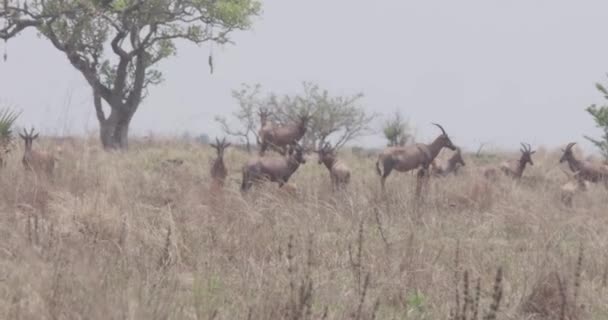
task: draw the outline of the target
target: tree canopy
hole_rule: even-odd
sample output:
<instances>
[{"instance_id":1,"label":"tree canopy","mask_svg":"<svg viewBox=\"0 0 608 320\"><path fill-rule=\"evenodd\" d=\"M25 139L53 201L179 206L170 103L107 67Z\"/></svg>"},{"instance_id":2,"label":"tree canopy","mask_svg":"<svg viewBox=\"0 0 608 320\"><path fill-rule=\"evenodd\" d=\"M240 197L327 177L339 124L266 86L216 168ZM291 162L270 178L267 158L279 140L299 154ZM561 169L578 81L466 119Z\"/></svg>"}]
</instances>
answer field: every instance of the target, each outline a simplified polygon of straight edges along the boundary
<instances>
[{"instance_id":1,"label":"tree canopy","mask_svg":"<svg viewBox=\"0 0 608 320\"><path fill-rule=\"evenodd\" d=\"M602 130L602 134L600 138L592 138L586 135L585 138L592 142L595 146L599 148L606 161L608 161L608 105L597 106L596 104L589 106L586 110L593 118L596 124L596 126ZM604 98L608 100L608 90L601 84L597 82L596 87L604 96Z\"/></svg>"},{"instance_id":2,"label":"tree canopy","mask_svg":"<svg viewBox=\"0 0 608 320\"><path fill-rule=\"evenodd\" d=\"M318 148L326 142L332 142L335 148L339 148L350 141L365 135L372 131L370 124L376 118L377 114L368 114L360 103L360 99L364 96L360 93L352 95L342 96L332 95L315 84L304 82L303 87L303 92L298 94L281 94L271 93L263 95L260 85L244 85L238 90L233 90L233 97L238 101L239 109L232 114L236 123L231 123L223 116L215 117L224 133L241 138L247 145L252 138L257 139L257 131L260 127L259 110L264 109L269 110L269 120L278 125L298 121L301 115L306 114L310 116L306 133L301 144L314 148Z\"/></svg>"},{"instance_id":3,"label":"tree canopy","mask_svg":"<svg viewBox=\"0 0 608 320\"><path fill-rule=\"evenodd\" d=\"M294 121L302 114L309 114L311 118L308 130L303 139L306 145L319 148L331 140L334 148L339 148L349 142L372 132L371 124L378 115L374 113L367 113L359 101L363 98L362 92L350 95L331 95L328 90L322 89L314 83L303 82L303 93L295 95L270 95L267 105L273 110L272 114L277 122L283 123Z\"/></svg>"},{"instance_id":4,"label":"tree canopy","mask_svg":"<svg viewBox=\"0 0 608 320\"><path fill-rule=\"evenodd\" d=\"M222 44L228 42L231 31L248 29L251 25L251 18L260 13L261 5L257 0L32 0L5 0L0 9L0 39L11 39L27 28L35 28L40 35L50 41L54 48L64 53L71 65L79 71L92 88L96 113L101 126L101 138L105 147L126 147L128 127L132 117L151 86L162 82L162 72L155 67L160 61L176 54L176 40L182 40L197 44L210 41ZM104 102L110 107L110 114L106 115L102 106ZM211 56L209 61L212 67Z\"/></svg>"}]
</instances>

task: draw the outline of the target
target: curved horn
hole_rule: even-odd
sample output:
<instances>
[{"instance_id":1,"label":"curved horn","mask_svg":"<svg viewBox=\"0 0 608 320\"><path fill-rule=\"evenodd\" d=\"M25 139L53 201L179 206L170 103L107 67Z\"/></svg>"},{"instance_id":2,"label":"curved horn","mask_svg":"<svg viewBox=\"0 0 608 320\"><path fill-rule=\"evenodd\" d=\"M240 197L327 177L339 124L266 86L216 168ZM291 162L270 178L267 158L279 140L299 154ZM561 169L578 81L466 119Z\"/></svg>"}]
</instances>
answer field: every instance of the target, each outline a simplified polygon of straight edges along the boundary
<instances>
[{"instance_id":1,"label":"curved horn","mask_svg":"<svg viewBox=\"0 0 608 320\"><path fill-rule=\"evenodd\" d=\"M571 149L576 143L577 142L571 142L567 145L566 150L567 150Z\"/></svg>"},{"instance_id":2,"label":"curved horn","mask_svg":"<svg viewBox=\"0 0 608 320\"><path fill-rule=\"evenodd\" d=\"M444 135L448 135L447 134L442 126L436 123L431 123L436 126L441 130Z\"/></svg>"}]
</instances>

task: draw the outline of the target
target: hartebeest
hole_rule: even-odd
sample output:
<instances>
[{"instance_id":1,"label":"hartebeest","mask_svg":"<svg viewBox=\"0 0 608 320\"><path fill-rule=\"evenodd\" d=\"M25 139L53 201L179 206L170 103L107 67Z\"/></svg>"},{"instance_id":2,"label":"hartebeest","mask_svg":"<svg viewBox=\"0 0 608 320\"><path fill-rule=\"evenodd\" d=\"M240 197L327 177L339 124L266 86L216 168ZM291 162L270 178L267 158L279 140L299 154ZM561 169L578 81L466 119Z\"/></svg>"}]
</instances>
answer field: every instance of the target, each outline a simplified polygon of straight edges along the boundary
<instances>
[{"instance_id":1,"label":"hartebeest","mask_svg":"<svg viewBox=\"0 0 608 320\"><path fill-rule=\"evenodd\" d=\"M456 150L456 148L441 125L434 123L432 124L436 126L443 132L430 144L418 144L400 147L388 147L379 155L376 164L377 173L381 176L381 184L383 191L385 186L385 181L392 171L405 172L419 168L423 169L422 173L427 172L431 163L436 157L441 150L445 147L451 150ZM383 168L382 171L381 164Z\"/></svg>"},{"instance_id":2,"label":"hartebeest","mask_svg":"<svg viewBox=\"0 0 608 320\"><path fill-rule=\"evenodd\" d=\"M25 147L24 154L22 159L22 163L25 169L33 171L37 173L41 172L51 176L55 167L56 159L54 155L49 153L37 151L32 149L33 142L39 135L38 133L34 134L34 128L30 128L32 129L28 132L24 129L23 134L19 134L25 143Z\"/></svg>"},{"instance_id":3,"label":"hartebeest","mask_svg":"<svg viewBox=\"0 0 608 320\"><path fill-rule=\"evenodd\" d=\"M445 164L437 164L436 160L431 163L431 171L434 176L446 176L452 173L457 174L459 168L466 165L462 157L460 148L457 147L453 155L449 158Z\"/></svg>"},{"instance_id":4,"label":"hartebeest","mask_svg":"<svg viewBox=\"0 0 608 320\"><path fill-rule=\"evenodd\" d=\"M513 159L505 161L499 165L498 169L507 176L517 179L521 178L525 169L527 165L534 165L532 158L532 156L536 151L531 150L531 146L528 144L521 143L522 148L520 149L521 155L518 160ZM488 168L484 170L484 175L488 178L495 178L496 174L495 168Z\"/></svg>"},{"instance_id":5,"label":"hartebeest","mask_svg":"<svg viewBox=\"0 0 608 320\"><path fill-rule=\"evenodd\" d=\"M224 186L224 183L228 173L223 159L224 155L224 151L232 144L227 142L225 137L221 141L216 137L216 144L211 143L210 146L216 150L217 156L212 165L210 171L211 177L215 186L220 188Z\"/></svg>"},{"instance_id":6,"label":"hartebeest","mask_svg":"<svg viewBox=\"0 0 608 320\"><path fill-rule=\"evenodd\" d=\"M280 187L287 183L291 177L300 166L306 162L303 153L303 149L299 144L295 143L288 145L288 152L285 156L271 157L256 157L248 161L242 168L242 177L241 192L247 192L256 181L267 180L278 183Z\"/></svg>"},{"instance_id":7,"label":"hartebeest","mask_svg":"<svg viewBox=\"0 0 608 320\"><path fill-rule=\"evenodd\" d=\"M259 113L261 122L261 127L258 133L260 146L260 156L263 156L265 152L269 147L276 148L283 156L285 153L288 145L298 141L305 135L310 118L310 115L304 113L299 115L296 121L283 125L276 125L268 120L269 112L265 109L261 109Z\"/></svg>"},{"instance_id":8,"label":"hartebeest","mask_svg":"<svg viewBox=\"0 0 608 320\"><path fill-rule=\"evenodd\" d=\"M565 149L562 149L563 153L562 157L560 159L560 163L567 162L571 170L576 173L583 180L596 183L599 182L603 182L608 188L608 168L604 165L595 163L585 160L580 160L576 158L572 150L573 146L577 143L572 142L567 145Z\"/></svg>"},{"instance_id":9,"label":"hartebeest","mask_svg":"<svg viewBox=\"0 0 608 320\"><path fill-rule=\"evenodd\" d=\"M330 143L325 143L321 149L317 150L318 156L318 164L324 164L329 172L332 185L333 189L337 190L342 188L349 184L351 176L351 172L349 167L342 161L337 158L337 153L336 149L331 147Z\"/></svg>"}]
</instances>

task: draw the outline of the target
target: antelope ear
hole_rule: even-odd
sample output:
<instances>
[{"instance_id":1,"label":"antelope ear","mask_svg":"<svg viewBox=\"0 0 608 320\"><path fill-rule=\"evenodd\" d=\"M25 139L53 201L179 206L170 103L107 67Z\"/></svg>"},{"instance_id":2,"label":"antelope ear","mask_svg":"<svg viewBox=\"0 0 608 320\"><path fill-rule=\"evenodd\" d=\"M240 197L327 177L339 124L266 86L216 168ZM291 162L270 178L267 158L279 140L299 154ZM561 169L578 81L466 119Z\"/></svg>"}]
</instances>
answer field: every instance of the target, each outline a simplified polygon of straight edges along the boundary
<instances>
[{"instance_id":1,"label":"antelope ear","mask_svg":"<svg viewBox=\"0 0 608 320\"><path fill-rule=\"evenodd\" d=\"M217 145L212 143L209 144L212 148L217 149Z\"/></svg>"},{"instance_id":2,"label":"antelope ear","mask_svg":"<svg viewBox=\"0 0 608 320\"><path fill-rule=\"evenodd\" d=\"M532 151L531 150L530 154L535 154L536 152L536 150Z\"/></svg>"},{"instance_id":3,"label":"antelope ear","mask_svg":"<svg viewBox=\"0 0 608 320\"><path fill-rule=\"evenodd\" d=\"M34 140L38 138L39 134L37 132L32 138L32 140Z\"/></svg>"},{"instance_id":4,"label":"antelope ear","mask_svg":"<svg viewBox=\"0 0 608 320\"><path fill-rule=\"evenodd\" d=\"M24 134L19 133L19 135L22 139L26 140L27 139L26 136L22 135Z\"/></svg>"},{"instance_id":5,"label":"antelope ear","mask_svg":"<svg viewBox=\"0 0 608 320\"><path fill-rule=\"evenodd\" d=\"M224 148L227 148L231 146L231 143L226 143L224 146Z\"/></svg>"}]
</instances>

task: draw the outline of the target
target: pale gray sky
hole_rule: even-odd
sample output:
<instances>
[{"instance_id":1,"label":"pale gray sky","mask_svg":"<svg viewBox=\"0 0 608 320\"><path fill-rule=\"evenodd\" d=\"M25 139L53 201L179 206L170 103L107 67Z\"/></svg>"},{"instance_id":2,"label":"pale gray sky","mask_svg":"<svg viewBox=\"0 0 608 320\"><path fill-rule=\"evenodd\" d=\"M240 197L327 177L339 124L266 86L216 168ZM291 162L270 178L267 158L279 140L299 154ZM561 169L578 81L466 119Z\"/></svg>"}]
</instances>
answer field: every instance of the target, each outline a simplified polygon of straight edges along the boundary
<instances>
[{"instance_id":1,"label":"pale gray sky","mask_svg":"<svg viewBox=\"0 0 608 320\"><path fill-rule=\"evenodd\" d=\"M166 80L161 86L155 87L136 115L132 127L136 135L152 131L164 134L179 134L186 130L196 133L220 134L212 118L217 114L226 114L236 107L229 91L243 83L261 83L265 89L280 93L294 93L300 89L302 81L313 81L337 94L365 93L364 104L369 110L387 114L398 108L418 127L419 140L426 141L438 133L429 122L438 122L444 125L456 143L472 149L483 141L505 148L516 148L520 141L552 147L574 140L583 143L582 134L600 135L584 108L590 104L602 102L594 87L595 82L604 81L608 66L608 1L534 0L445 0L441 1L369 0L265 0L263 16L256 21L252 31L234 34L236 45L215 49L216 73L210 76L207 64L208 46L179 45L179 55L161 64ZM73 133L97 129L90 91L84 80L46 40L40 39L31 31L9 42L7 63L0 63L0 102L24 109L20 124L33 125L61 133L66 128ZM361 141L376 146L382 141L379 135Z\"/></svg>"}]
</instances>

